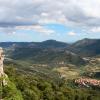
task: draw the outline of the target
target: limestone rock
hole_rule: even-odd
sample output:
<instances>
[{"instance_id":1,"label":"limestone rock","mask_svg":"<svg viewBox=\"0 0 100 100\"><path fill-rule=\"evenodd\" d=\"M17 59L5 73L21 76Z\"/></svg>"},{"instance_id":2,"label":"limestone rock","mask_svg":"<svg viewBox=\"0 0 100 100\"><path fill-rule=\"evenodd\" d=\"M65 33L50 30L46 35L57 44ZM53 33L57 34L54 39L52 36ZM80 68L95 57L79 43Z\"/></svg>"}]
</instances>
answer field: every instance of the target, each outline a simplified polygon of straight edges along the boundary
<instances>
[{"instance_id":1,"label":"limestone rock","mask_svg":"<svg viewBox=\"0 0 100 100\"><path fill-rule=\"evenodd\" d=\"M0 46L0 77L3 76L4 72L3 69L3 65L4 57L3 50Z\"/></svg>"},{"instance_id":2,"label":"limestone rock","mask_svg":"<svg viewBox=\"0 0 100 100\"><path fill-rule=\"evenodd\" d=\"M7 85L7 80L5 80L9 77L4 73L3 67L4 55L3 49L0 47L0 76L1 80L0 83L1 81L0 85L2 86L3 85Z\"/></svg>"}]
</instances>

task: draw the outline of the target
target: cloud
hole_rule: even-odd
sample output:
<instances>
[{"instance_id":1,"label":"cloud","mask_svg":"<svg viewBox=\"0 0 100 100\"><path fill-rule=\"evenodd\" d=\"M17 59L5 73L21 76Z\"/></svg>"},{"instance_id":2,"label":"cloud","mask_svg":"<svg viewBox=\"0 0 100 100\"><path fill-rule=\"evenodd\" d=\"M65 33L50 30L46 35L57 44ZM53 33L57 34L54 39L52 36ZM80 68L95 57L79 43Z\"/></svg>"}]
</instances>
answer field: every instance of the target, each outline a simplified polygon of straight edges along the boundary
<instances>
[{"instance_id":1,"label":"cloud","mask_svg":"<svg viewBox=\"0 0 100 100\"><path fill-rule=\"evenodd\" d=\"M27 30L34 31L38 33L40 33L44 35L50 35L55 33L55 31L50 29L48 29L42 26L38 25L30 25L28 26L16 26L12 28L13 27L5 27L7 28L3 27L0 27L0 32L10 34L10 35L13 34L18 33L15 31L21 30L25 30L23 31Z\"/></svg>"},{"instance_id":2,"label":"cloud","mask_svg":"<svg viewBox=\"0 0 100 100\"><path fill-rule=\"evenodd\" d=\"M76 33L72 31L67 33L67 34L71 36L75 36L76 34Z\"/></svg>"},{"instance_id":3,"label":"cloud","mask_svg":"<svg viewBox=\"0 0 100 100\"><path fill-rule=\"evenodd\" d=\"M89 32L94 33L99 33L100 31L100 27L95 27L89 30L91 31Z\"/></svg>"},{"instance_id":4,"label":"cloud","mask_svg":"<svg viewBox=\"0 0 100 100\"><path fill-rule=\"evenodd\" d=\"M53 30L45 29L42 27L41 26L46 24L53 23L59 23L68 26L75 28L73 27L80 27L81 29L85 28L87 30L91 30L95 28L96 27L100 27L100 1L98 0L11 0L0 0L0 27L6 30L6 31L8 30L9 32L16 29L16 27L23 27L23 26L27 28L31 27L32 25L36 25L35 26L33 29L44 33L45 34L53 33Z\"/></svg>"},{"instance_id":5,"label":"cloud","mask_svg":"<svg viewBox=\"0 0 100 100\"><path fill-rule=\"evenodd\" d=\"M32 30L42 34L43 33L45 35L50 35L54 33L55 33L55 31L50 29L45 28L44 26L38 25L31 25L29 26L16 26L16 28L14 29L19 30L31 30L32 32Z\"/></svg>"}]
</instances>

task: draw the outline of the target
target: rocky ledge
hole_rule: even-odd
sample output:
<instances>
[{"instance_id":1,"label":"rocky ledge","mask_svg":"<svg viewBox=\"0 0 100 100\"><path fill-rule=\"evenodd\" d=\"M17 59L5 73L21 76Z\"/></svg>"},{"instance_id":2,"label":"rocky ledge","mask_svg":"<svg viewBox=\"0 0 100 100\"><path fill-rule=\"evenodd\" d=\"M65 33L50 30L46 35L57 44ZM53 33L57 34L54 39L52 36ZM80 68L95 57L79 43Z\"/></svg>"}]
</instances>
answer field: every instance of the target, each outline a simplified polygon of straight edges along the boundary
<instances>
[{"instance_id":1,"label":"rocky ledge","mask_svg":"<svg viewBox=\"0 0 100 100\"><path fill-rule=\"evenodd\" d=\"M3 86L1 85L6 85L7 83L7 82L6 80L7 76L4 72L3 67L4 55L3 49L0 47L0 85Z\"/></svg>"}]
</instances>

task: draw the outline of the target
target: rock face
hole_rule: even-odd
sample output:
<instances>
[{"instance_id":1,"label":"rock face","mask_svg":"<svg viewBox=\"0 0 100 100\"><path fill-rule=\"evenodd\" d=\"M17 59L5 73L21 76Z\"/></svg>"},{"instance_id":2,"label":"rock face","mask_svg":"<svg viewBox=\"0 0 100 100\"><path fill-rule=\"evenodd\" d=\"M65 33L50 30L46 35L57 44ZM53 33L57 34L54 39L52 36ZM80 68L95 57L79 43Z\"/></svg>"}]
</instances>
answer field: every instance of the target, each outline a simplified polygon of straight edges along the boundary
<instances>
[{"instance_id":1,"label":"rock face","mask_svg":"<svg viewBox=\"0 0 100 100\"><path fill-rule=\"evenodd\" d=\"M7 85L7 80L5 80L9 77L4 73L3 68L4 55L3 50L0 46L0 76L2 80L0 80L0 85L2 86L3 85Z\"/></svg>"},{"instance_id":2,"label":"rock face","mask_svg":"<svg viewBox=\"0 0 100 100\"><path fill-rule=\"evenodd\" d=\"M4 59L3 49L0 47L0 77L4 75L3 67L3 63Z\"/></svg>"}]
</instances>

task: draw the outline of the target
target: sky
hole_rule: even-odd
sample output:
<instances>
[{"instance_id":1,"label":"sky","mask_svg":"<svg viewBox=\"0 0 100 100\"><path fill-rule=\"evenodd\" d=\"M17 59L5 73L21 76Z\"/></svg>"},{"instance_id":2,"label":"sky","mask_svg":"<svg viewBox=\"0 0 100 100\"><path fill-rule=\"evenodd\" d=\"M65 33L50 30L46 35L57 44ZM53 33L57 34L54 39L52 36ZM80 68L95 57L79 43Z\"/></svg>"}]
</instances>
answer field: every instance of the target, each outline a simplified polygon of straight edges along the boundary
<instances>
[{"instance_id":1,"label":"sky","mask_svg":"<svg viewBox=\"0 0 100 100\"><path fill-rule=\"evenodd\" d=\"M0 0L0 42L16 41L17 42L26 42L42 41L52 39L65 42L72 42L85 38L100 38L100 0Z\"/></svg>"}]
</instances>

